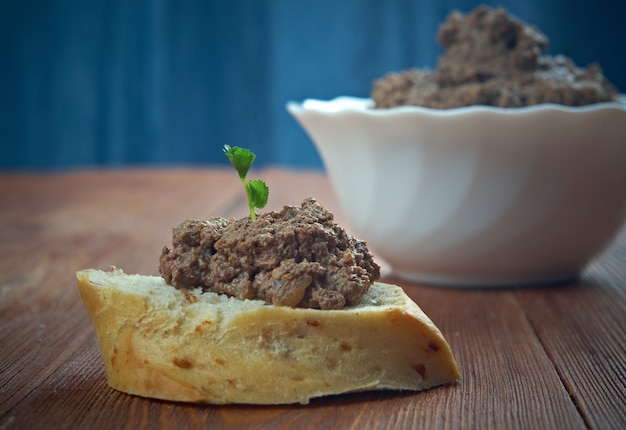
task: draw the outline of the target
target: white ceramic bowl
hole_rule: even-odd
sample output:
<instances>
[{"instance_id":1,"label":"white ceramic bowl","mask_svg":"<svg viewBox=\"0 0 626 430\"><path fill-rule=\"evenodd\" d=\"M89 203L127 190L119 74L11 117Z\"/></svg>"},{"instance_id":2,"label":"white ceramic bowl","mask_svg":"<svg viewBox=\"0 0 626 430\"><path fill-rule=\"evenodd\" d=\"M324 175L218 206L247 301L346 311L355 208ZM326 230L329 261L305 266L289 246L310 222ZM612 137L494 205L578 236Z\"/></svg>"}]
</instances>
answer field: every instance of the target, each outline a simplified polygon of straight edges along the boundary
<instances>
[{"instance_id":1,"label":"white ceramic bowl","mask_svg":"<svg viewBox=\"0 0 626 430\"><path fill-rule=\"evenodd\" d=\"M566 281L576 278L587 264L610 244L626 218L626 103L606 103L583 107L568 107L549 104L522 108L500 108L477 106L445 110L411 107L377 110L371 108L371 100L342 97L330 101L310 100L288 103L287 109L308 133L318 149L348 222L356 234L366 241L375 254L387 262L398 276L413 281L445 285L486 287L531 285Z\"/></svg>"}]
</instances>

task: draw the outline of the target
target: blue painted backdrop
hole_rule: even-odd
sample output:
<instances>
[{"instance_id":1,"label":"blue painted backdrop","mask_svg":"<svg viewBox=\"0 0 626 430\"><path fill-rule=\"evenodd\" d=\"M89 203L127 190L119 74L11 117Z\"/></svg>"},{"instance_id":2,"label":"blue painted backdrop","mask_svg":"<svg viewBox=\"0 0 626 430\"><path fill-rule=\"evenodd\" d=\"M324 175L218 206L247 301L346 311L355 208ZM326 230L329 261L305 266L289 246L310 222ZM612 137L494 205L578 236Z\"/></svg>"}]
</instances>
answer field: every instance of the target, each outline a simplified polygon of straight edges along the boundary
<instances>
[{"instance_id":1,"label":"blue painted backdrop","mask_svg":"<svg viewBox=\"0 0 626 430\"><path fill-rule=\"evenodd\" d=\"M207 165L227 162L220 149L225 143L250 147L258 154L257 164L321 168L321 163L312 143L284 108L287 101L308 98L330 98L340 95L368 96L372 81L389 71L414 67L434 67L441 51L435 36L439 25L453 8L467 12L479 3L467 0L414 1L406 0L145 0L23 0L0 2L0 169L61 169L73 167L143 165ZM484 3L503 6L519 17L540 27L551 38L550 52L567 54L581 66L596 61L623 93L626 89L624 1L510 0Z\"/></svg>"}]
</instances>

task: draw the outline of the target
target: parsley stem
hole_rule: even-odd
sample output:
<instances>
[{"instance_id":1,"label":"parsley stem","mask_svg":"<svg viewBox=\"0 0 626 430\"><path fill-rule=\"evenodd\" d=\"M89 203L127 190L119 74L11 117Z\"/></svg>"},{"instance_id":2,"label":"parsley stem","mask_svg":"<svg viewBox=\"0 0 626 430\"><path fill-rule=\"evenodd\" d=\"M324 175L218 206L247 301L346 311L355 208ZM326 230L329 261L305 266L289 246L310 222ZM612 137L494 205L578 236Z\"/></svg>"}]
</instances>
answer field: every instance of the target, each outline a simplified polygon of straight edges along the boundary
<instances>
[{"instance_id":1,"label":"parsley stem","mask_svg":"<svg viewBox=\"0 0 626 430\"><path fill-rule=\"evenodd\" d=\"M253 221L257 220L256 219L255 208L254 201L252 195L252 191L247 181L243 178L241 180L244 185L247 195L248 204L250 215L250 219Z\"/></svg>"}]
</instances>

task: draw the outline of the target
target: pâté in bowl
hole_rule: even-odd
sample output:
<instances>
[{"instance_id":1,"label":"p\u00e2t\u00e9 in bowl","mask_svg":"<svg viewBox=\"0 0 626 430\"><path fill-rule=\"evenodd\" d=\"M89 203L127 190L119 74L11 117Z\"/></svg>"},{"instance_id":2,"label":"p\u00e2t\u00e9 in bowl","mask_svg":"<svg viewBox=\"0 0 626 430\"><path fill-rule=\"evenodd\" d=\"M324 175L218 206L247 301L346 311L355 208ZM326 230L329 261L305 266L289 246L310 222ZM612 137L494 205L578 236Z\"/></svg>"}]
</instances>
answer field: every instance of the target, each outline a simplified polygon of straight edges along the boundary
<instances>
[{"instance_id":1,"label":"p\u00e2t\u00e9 in bowl","mask_svg":"<svg viewBox=\"0 0 626 430\"><path fill-rule=\"evenodd\" d=\"M371 99L340 97L329 101L315 100L288 103L288 109L315 143L350 225L393 270L396 275L412 281L453 286L504 287L565 282L577 278L592 259L608 247L625 222L626 203L626 107L616 88L608 82L596 64L580 70L568 57L542 55L548 40L540 31L499 9L480 7L466 15L454 12L440 28L439 39L446 50L434 72L419 69L388 75L374 84Z\"/></svg>"}]
</instances>

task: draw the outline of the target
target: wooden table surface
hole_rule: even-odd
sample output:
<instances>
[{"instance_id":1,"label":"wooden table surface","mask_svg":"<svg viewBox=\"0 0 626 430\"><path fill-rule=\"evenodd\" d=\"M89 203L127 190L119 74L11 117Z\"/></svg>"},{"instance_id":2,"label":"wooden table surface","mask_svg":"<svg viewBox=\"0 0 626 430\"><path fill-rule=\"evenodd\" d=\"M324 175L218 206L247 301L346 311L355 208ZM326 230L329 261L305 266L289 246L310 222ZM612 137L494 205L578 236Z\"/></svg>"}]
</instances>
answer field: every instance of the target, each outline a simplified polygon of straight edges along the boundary
<instances>
[{"instance_id":1,"label":"wooden table surface","mask_svg":"<svg viewBox=\"0 0 626 430\"><path fill-rule=\"evenodd\" d=\"M419 393L378 392L343 395L313 400L310 404L268 407L191 405L145 399L116 392L108 387L95 336L75 283L75 270L90 267L105 269L114 264L129 273L156 274L161 247L171 242L171 228L185 219L215 215L239 217L246 214L245 193L231 169L83 171L48 174L0 174L0 429L85 428L135 429L172 428L367 428L592 429L626 428L626 234L622 233L611 248L593 263L576 284L539 288L522 288L499 291L437 288L403 282L386 275L383 280L401 285L434 321L448 340L465 378L461 382ZM297 204L310 195L335 213L337 222L350 231L324 173L268 169L254 173L267 181L272 191L267 209L279 209L285 204Z\"/></svg>"}]
</instances>

